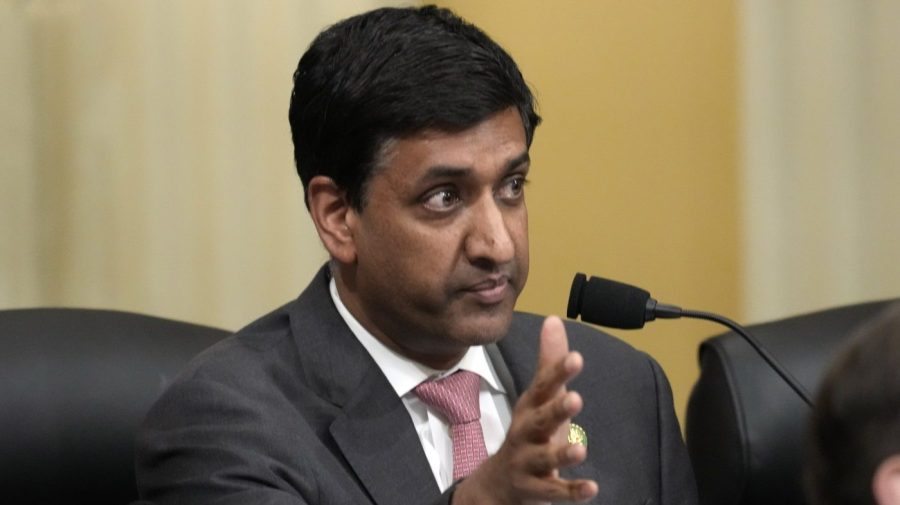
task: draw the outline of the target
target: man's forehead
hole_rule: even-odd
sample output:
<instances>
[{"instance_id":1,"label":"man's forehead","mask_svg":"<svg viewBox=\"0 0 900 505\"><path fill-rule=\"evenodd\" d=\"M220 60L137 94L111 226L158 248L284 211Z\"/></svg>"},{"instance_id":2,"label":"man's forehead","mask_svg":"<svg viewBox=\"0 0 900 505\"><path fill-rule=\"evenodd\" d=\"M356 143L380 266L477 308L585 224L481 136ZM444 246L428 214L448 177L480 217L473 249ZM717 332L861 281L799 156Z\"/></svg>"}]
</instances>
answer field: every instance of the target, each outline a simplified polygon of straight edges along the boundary
<instances>
[{"instance_id":1,"label":"man's forehead","mask_svg":"<svg viewBox=\"0 0 900 505\"><path fill-rule=\"evenodd\" d=\"M434 166L438 170L473 168L479 160L490 158L496 163L506 163L527 161L528 150L523 123L517 109L512 107L489 116L471 127L457 130L427 128L415 133L386 140L380 147L377 159L380 168L393 165L398 161L407 162L417 160L427 166Z\"/></svg>"},{"instance_id":2,"label":"man's forehead","mask_svg":"<svg viewBox=\"0 0 900 505\"><path fill-rule=\"evenodd\" d=\"M401 147L395 151L395 155L385 159L381 167L372 174L373 178L384 178L394 182L398 181L425 184L436 181L455 179L473 179L501 177L514 170L527 170L530 160L527 149L523 145L514 150L505 149L488 155L477 155L455 152L451 149L445 150L430 150L427 155L410 154Z\"/></svg>"}]
</instances>

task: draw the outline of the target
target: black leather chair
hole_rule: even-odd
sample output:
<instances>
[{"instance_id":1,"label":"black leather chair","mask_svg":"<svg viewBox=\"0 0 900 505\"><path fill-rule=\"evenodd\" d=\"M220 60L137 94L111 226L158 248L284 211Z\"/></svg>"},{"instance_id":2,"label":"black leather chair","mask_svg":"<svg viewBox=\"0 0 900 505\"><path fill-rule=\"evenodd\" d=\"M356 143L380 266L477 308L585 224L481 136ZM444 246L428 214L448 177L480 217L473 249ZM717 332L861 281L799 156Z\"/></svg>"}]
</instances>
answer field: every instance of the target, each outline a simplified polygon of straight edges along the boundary
<instances>
[{"instance_id":1,"label":"black leather chair","mask_svg":"<svg viewBox=\"0 0 900 505\"><path fill-rule=\"evenodd\" d=\"M729 332L709 339L702 343L699 350L701 373L689 399L686 420L686 441L697 480L701 505L744 505L803 504L802 470L806 432L810 408L736 333ZM831 309L768 323L751 326L749 330L804 387L813 397L825 369L848 336L862 323L874 317L893 301L880 301Z\"/></svg>"},{"instance_id":2,"label":"black leather chair","mask_svg":"<svg viewBox=\"0 0 900 505\"><path fill-rule=\"evenodd\" d=\"M137 498L134 473L134 440L137 429L150 406L192 356L227 335L225 330L131 313L104 310L39 308L0 311L0 491L0 503L21 504L92 503L125 504Z\"/></svg>"}]
</instances>

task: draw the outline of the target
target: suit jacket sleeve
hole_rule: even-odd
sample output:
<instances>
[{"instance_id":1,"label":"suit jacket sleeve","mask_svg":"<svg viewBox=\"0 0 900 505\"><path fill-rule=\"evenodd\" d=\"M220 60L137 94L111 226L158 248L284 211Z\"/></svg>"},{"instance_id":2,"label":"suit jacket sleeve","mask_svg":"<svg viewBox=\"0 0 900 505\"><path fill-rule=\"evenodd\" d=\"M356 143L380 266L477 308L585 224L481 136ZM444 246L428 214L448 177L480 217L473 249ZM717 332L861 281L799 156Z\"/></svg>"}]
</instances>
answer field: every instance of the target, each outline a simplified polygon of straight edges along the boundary
<instances>
[{"instance_id":1,"label":"suit jacket sleeve","mask_svg":"<svg viewBox=\"0 0 900 505\"><path fill-rule=\"evenodd\" d=\"M202 379L192 379L175 384L152 409L137 439L137 465L138 486L141 497L159 505L185 503L303 505L315 503L316 486L314 480L296 479L297 471L284 469L277 444L278 434L265 431L266 422L245 396L224 384Z\"/></svg>"}]
</instances>

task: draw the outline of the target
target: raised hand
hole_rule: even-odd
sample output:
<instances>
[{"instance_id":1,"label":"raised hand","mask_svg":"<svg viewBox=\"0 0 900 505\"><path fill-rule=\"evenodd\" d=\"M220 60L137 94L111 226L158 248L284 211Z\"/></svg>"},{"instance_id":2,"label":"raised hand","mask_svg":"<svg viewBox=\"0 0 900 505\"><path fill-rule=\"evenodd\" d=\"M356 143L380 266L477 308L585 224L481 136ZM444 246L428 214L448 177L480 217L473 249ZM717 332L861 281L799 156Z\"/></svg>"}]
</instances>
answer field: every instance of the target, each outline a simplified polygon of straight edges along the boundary
<instances>
[{"instance_id":1,"label":"raised hand","mask_svg":"<svg viewBox=\"0 0 900 505\"><path fill-rule=\"evenodd\" d=\"M587 449L580 445L569 444L567 439L570 419L581 410L583 403L579 393L567 391L566 384L581 372L584 361L579 353L569 351L567 336L561 320L552 315L545 320L541 332L538 368L531 385L520 397L514 409L510 427L505 440L499 450L458 486L453 498L454 505L480 504L517 504L547 501L561 501L578 502L590 499L598 492L597 483L591 480L567 480L559 477L559 469L581 463L586 457Z\"/></svg>"}]
</instances>

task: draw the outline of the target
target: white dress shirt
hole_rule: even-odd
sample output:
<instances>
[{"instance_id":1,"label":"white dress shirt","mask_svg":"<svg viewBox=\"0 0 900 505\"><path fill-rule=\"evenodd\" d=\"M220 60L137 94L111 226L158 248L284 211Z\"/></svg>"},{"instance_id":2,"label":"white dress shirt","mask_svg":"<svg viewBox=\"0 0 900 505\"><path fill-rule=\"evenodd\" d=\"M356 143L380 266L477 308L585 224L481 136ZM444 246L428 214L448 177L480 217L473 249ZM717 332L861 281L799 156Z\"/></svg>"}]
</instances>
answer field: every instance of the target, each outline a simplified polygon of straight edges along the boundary
<instances>
[{"instance_id":1,"label":"white dress shirt","mask_svg":"<svg viewBox=\"0 0 900 505\"><path fill-rule=\"evenodd\" d=\"M495 372L483 346L471 346L460 362L450 370L435 370L396 353L377 339L359 323L342 302L337 291L335 280L330 280L330 293L338 312L359 341L368 351L408 410L437 483L442 493L453 483L453 453L449 425L444 418L435 412L417 397L413 390L420 382L446 376L460 369L474 372L481 377L480 403L481 411L481 423L488 455L494 454L502 444L511 420L511 409L507 395Z\"/></svg>"}]
</instances>

